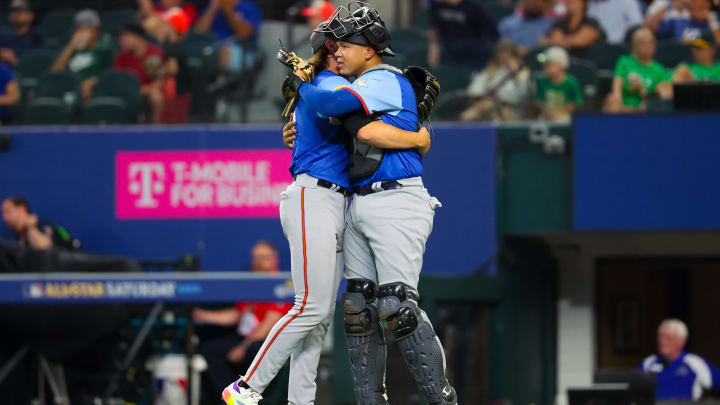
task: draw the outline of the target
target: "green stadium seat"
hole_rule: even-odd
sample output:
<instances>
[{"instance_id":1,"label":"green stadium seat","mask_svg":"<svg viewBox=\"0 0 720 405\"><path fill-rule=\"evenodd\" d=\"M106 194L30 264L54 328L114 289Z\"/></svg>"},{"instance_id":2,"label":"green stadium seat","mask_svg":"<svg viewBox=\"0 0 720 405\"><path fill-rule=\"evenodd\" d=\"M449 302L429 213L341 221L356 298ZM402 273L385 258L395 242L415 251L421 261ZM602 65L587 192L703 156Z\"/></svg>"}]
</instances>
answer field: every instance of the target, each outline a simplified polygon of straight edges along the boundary
<instances>
[{"instance_id":1,"label":"green stadium seat","mask_svg":"<svg viewBox=\"0 0 720 405\"><path fill-rule=\"evenodd\" d=\"M200 33L193 30L188 32L184 42L189 42L200 43L204 45L209 46L219 41L218 40L215 34L211 32L204 33Z\"/></svg>"},{"instance_id":2,"label":"green stadium seat","mask_svg":"<svg viewBox=\"0 0 720 405\"><path fill-rule=\"evenodd\" d=\"M188 68L189 67L191 71L201 71L206 72L210 71L215 72L218 68L218 57L216 48L210 43L200 40L196 38L191 40L186 40L184 44L187 57Z\"/></svg>"},{"instance_id":3,"label":"green stadium seat","mask_svg":"<svg viewBox=\"0 0 720 405\"><path fill-rule=\"evenodd\" d=\"M0 27L7 26L9 26L9 13L2 12L1 14L0 12Z\"/></svg>"},{"instance_id":4,"label":"green stadium seat","mask_svg":"<svg viewBox=\"0 0 720 405\"><path fill-rule=\"evenodd\" d=\"M441 87L441 98L443 93L447 94L454 91L466 89L470 83L472 71L469 67L447 64L442 64L431 70L439 82Z\"/></svg>"},{"instance_id":5,"label":"green stadium seat","mask_svg":"<svg viewBox=\"0 0 720 405\"><path fill-rule=\"evenodd\" d=\"M80 85L81 79L75 72L51 72L41 77L35 91L35 97L51 97L58 98L64 101L67 108L71 110L78 106L82 98L81 94Z\"/></svg>"},{"instance_id":6,"label":"green stadium seat","mask_svg":"<svg viewBox=\"0 0 720 405\"><path fill-rule=\"evenodd\" d=\"M428 6L423 8L419 9L413 20L413 28L420 30L428 30L431 25L431 17Z\"/></svg>"},{"instance_id":7,"label":"green stadium seat","mask_svg":"<svg viewBox=\"0 0 720 405\"><path fill-rule=\"evenodd\" d=\"M410 65L426 65L428 45L428 39L427 32L415 29L409 29L407 30L398 30L391 32L391 45L397 54L402 58L404 62ZM401 66L396 60L391 60L392 64Z\"/></svg>"},{"instance_id":8,"label":"green stadium seat","mask_svg":"<svg viewBox=\"0 0 720 405\"><path fill-rule=\"evenodd\" d=\"M579 82L583 91L583 97L590 99L595 98L598 94L598 83L597 68L593 62L582 60L572 60L567 72L576 78Z\"/></svg>"},{"instance_id":9,"label":"green stadium seat","mask_svg":"<svg viewBox=\"0 0 720 405\"><path fill-rule=\"evenodd\" d=\"M101 15L102 28L103 32L110 33L112 36L117 37L124 26L128 23L135 20L137 16L137 11L133 9L117 9L103 12Z\"/></svg>"},{"instance_id":10,"label":"green stadium seat","mask_svg":"<svg viewBox=\"0 0 720 405\"><path fill-rule=\"evenodd\" d=\"M40 24L39 29L44 35L47 47L56 49L61 47L66 44L70 34L73 30L76 11L72 9L56 9L45 15Z\"/></svg>"},{"instance_id":11,"label":"green stadium seat","mask_svg":"<svg viewBox=\"0 0 720 405\"><path fill-rule=\"evenodd\" d=\"M99 77L98 82L93 89L93 97L99 97L104 96L117 97L123 100L125 104L129 122L135 122L139 113L141 100L140 91L140 82L137 76L133 73L120 71L110 71L103 74Z\"/></svg>"},{"instance_id":12,"label":"green stadium seat","mask_svg":"<svg viewBox=\"0 0 720 405\"><path fill-rule=\"evenodd\" d=\"M71 116L67 109L63 100L58 98L48 97L40 97L32 100L23 113L23 122L28 125L63 125L70 124Z\"/></svg>"},{"instance_id":13,"label":"green stadium seat","mask_svg":"<svg viewBox=\"0 0 720 405\"><path fill-rule=\"evenodd\" d=\"M629 54L630 52L628 48L622 45L605 43L597 43L588 48L584 58L594 63L599 70L609 70L614 71L617 61L621 56Z\"/></svg>"},{"instance_id":14,"label":"green stadium seat","mask_svg":"<svg viewBox=\"0 0 720 405\"><path fill-rule=\"evenodd\" d=\"M92 98L87 104L83 111L82 122L85 124L99 125L120 124L124 124L128 123L128 116L125 102L118 97L102 96Z\"/></svg>"},{"instance_id":15,"label":"green stadium seat","mask_svg":"<svg viewBox=\"0 0 720 405\"><path fill-rule=\"evenodd\" d=\"M669 69L673 69L682 62L690 62L692 59L691 47L685 44L673 41L658 41L657 47L654 59L664 66Z\"/></svg>"},{"instance_id":16,"label":"green stadium seat","mask_svg":"<svg viewBox=\"0 0 720 405\"><path fill-rule=\"evenodd\" d=\"M37 84L38 79L43 75L48 72L50 67L56 58L56 52L48 49L31 49L24 52L20 58L18 63L17 72L21 79L19 82L22 88L34 88Z\"/></svg>"},{"instance_id":17,"label":"green stadium seat","mask_svg":"<svg viewBox=\"0 0 720 405\"><path fill-rule=\"evenodd\" d=\"M505 17L510 15L514 13L514 7L510 5L501 4L490 2L485 3L485 7L488 13L493 20L498 23Z\"/></svg>"},{"instance_id":18,"label":"green stadium seat","mask_svg":"<svg viewBox=\"0 0 720 405\"><path fill-rule=\"evenodd\" d=\"M646 107L646 112L651 113L670 113L674 112L674 105L672 100L665 100L654 97L647 100Z\"/></svg>"}]
</instances>

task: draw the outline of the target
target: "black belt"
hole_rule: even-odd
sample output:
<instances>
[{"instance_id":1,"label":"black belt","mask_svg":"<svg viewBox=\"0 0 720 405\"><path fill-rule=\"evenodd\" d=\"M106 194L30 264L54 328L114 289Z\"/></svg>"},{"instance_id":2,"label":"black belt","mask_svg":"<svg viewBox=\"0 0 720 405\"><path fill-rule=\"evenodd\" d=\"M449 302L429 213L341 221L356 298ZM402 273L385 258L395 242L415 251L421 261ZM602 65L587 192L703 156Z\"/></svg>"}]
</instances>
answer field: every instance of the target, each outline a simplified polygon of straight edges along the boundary
<instances>
[{"instance_id":1,"label":"black belt","mask_svg":"<svg viewBox=\"0 0 720 405\"><path fill-rule=\"evenodd\" d=\"M351 194L347 189L343 187L322 179L317 179L317 185L320 187L328 189L332 191L335 191L341 194L346 197L351 195ZM295 180L297 176L293 176L293 180Z\"/></svg>"},{"instance_id":2,"label":"black belt","mask_svg":"<svg viewBox=\"0 0 720 405\"><path fill-rule=\"evenodd\" d=\"M379 183L380 189L373 189L373 183L367 185L359 186L355 186L354 189L355 193L360 196L364 196L385 190L390 190L402 188L402 184L394 180L389 181L383 181Z\"/></svg>"}]
</instances>

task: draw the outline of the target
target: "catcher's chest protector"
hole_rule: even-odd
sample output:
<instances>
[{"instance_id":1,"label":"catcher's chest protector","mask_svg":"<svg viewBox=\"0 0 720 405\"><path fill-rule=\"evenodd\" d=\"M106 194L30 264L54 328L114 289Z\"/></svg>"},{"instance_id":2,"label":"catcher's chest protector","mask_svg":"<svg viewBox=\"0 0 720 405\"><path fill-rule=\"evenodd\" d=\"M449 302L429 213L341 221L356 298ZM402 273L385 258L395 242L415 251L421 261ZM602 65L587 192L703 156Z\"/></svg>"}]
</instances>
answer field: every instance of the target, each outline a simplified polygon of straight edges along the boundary
<instances>
[{"instance_id":1,"label":"catcher's chest protector","mask_svg":"<svg viewBox=\"0 0 720 405\"><path fill-rule=\"evenodd\" d=\"M351 183L354 183L368 177L372 176L379 168L382 162L385 153L384 149L369 145L358 140L357 137L357 131L355 131L350 142L350 158L349 175ZM375 70L388 70L403 76L403 74L401 70L393 66L385 64L381 64L367 70L363 75ZM365 121L365 123L381 120L379 112L374 112Z\"/></svg>"}]
</instances>

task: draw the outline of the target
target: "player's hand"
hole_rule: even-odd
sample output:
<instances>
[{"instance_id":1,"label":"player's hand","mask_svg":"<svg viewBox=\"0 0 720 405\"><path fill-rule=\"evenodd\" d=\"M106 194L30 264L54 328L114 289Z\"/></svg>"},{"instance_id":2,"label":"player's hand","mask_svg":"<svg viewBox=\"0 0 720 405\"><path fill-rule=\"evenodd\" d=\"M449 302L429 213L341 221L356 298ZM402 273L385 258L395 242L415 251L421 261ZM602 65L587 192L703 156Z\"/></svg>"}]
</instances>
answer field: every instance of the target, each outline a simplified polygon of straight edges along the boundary
<instances>
[{"instance_id":1,"label":"player's hand","mask_svg":"<svg viewBox=\"0 0 720 405\"><path fill-rule=\"evenodd\" d=\"M235 347L228 352L227 357L228 361L229 361L233 363L238 363L244 360L246 354L246 350L245 346L241 344Z\"/></svg>"},{"instance_id":2,"label":"player's hand","mask_svg":"<svg viewBox=\"0 0 720 405\"><path fill-rule=\"evenodd\" d=\"M297 76L301 78L302 80L306 82L310 82L310 78L309 77L305 71L301 69L297 69L292 73ZM314 66L311 66L310 68L314 73Z\"/></svg>"},{"instance_id":3,"label":"player's hand","mask_svg":"<svg viewBox=\"0 0 720 405\"><path fill-rule=\"evenodd\" d=\"M294 142L296 138L297 129L295 129L296 121L290 120L283 128L283 144L290 149L294 149Z\"/></svg>"},{"instance_id":4,"label":"player's hand","mask_svg":"<svg viewBox=\"0 0 720 405\"><path fill-rule=\"evenodd\" d=\"M424 155L429 151L431 143L430 135L428 131L425 127L421 127L418 133L420 135L421 139L420 145L417 149L421 155Z\"/></svg>"}]
</instances>

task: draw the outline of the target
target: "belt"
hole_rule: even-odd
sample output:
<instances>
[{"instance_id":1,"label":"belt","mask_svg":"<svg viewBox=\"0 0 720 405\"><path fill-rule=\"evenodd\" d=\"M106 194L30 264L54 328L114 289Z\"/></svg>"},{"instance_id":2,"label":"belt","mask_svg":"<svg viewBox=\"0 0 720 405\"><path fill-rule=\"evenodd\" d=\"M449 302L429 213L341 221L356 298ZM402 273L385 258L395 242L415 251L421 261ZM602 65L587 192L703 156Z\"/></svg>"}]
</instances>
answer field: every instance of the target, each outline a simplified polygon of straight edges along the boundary
<instances>
[{"instance_id":1,"label":"belt","mask_svg":"<svg viewBox=\"0 0 720 405\"><path fill-rule=\"evenodd\" d=\"M402 184L395 180L385 181L372 183L367 185L359 186L355 186L354 189L355 193L360 196L363 196L386 190L390 190L402 188Z\"/></svg>"},{"instance_id":2,"label":"belt","mask_svg":"<svg viewBox=\"0 0 720 405\"><path fill-rule=\"evenodd\" d=\"M325 180L319 179L317 179L317 186L328 189L329 190L337 192L347 197L351 195L351 193L344 187L335 184ZM293 176L293 180L294 180L298 177L297 176Z\"/></svg>"}]
</instances>

